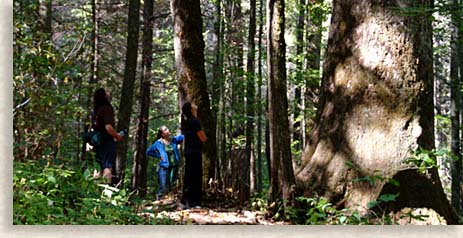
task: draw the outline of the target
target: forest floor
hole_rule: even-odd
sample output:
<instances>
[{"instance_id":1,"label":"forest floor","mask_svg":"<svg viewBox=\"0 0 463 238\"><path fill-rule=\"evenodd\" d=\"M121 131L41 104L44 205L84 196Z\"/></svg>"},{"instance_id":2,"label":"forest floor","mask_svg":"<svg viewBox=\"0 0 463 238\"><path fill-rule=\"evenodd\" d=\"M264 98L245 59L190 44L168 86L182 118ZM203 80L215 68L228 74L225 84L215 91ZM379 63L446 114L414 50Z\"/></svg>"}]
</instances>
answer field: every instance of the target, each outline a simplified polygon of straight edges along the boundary
<instances>
[{"instance_id":1,"label":"forest floor","mask_svg":"<svg viewBox=\"0 0 463 238\"><path fill-rule=\"evenodd\" d=\"M256 225L283 225L288 223L273 220L265 218L263 212L247 210L239 208L240 207L217 206L217 204L205 204L205 206L186 209L181 209L177 199L170 197L164 199L150 202L144 206L144 212L139 214L142 216L152 217L158 219L169 219L175 223L173 224L191 224L204 225L208 224L223 225L235 225L239 224Z\"/></svg>"}]
</instances>

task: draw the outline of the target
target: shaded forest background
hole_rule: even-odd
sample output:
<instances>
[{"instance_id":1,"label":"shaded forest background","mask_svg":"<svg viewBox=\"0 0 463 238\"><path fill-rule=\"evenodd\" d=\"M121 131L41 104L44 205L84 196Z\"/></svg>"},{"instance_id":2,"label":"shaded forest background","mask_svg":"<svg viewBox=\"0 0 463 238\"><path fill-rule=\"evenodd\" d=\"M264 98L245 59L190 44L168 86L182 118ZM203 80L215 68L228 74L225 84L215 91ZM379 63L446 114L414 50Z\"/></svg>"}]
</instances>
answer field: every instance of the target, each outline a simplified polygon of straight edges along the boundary
<instances>
[{"instance_id":1,"label":"shaded forest background","mask_svg":"<svg viewBox=\"0 0 463 238\"><path fill-rule=\"evenodd\" d=\"M157 161L144 155L147 146L153 142L158 127L164 125L179 134L179 105L184 98L178 93L181 87L174 49L174 29L170 1L152 1L153 6L136 0L35 0L37 1L14 1L13 86L14 224L173 224L171 220L164 217L152 219L140 215L157 190L156 167ZM269 73L272 66L268 64L268 7L264 1L218 0L200 1L204 47L204 69L210 108L211 125L215 132L213 160L204 160L206 198L212 203L271 212L273 219L290 221L301 224L359 224L373 222L355 212L342 210L323 198L299 197L296 203L288 204L289 196L282 200L274 188L284 187L284 182L271 180L271 135L269 120L271 110L287 112L287 142L289 156L281 162L289 162L292 176L303 164L303 156L316 120L328 35L332 11L332 1L312 0L287 0L283 9L285 46L284 65L287 108L269 108ZM419 169L437 168L444 191L455 210L461 213L461 139L462 45L462 1L434 1L434 6L426 9L410 8L408 14L424 11L432 13L434 72L435 151L415 151ZM128 135L118 151L118 174L123 180L117 189L93 182L92 173L97 166L82 140L82 135L90 123L91 95L99 86L109 89L115 107L118 130L128 129ZM393 201L397 195L385 194L371 205L376 215L382 212L380 204ZM389 223L382 215L377 223Z\"/></svg>"}]
</instances>

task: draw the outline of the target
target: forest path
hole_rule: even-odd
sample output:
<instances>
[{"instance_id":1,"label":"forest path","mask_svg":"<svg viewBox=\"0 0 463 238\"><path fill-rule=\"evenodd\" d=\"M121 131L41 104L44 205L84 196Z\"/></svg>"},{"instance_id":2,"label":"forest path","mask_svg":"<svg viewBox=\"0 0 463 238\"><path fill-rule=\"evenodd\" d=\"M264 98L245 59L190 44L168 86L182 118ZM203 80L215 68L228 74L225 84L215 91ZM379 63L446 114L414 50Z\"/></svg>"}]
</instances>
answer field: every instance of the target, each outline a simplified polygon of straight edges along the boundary
<instances>
[{"instance_id":1,"label":"forest path","mask_svg":"<svg viewBox=\"0 0 463 238\"><path fill-rule=\"evenodd\" d=\"M286 223L282 222L276 222L265 218L261 212L255 211L242 210L238 208L201 207L196 208L182 209L179 208L179 204L174 200L170 199L165 199L158 201L152 202L143 207L145 212L138 214L142 216L148 216L159 219L171 219L176 224L183 224L188 225L192 224L203 225L211 224L218 225L236 225L240 224L255 225L282 225Z\"/></svg>"}]
</instances>

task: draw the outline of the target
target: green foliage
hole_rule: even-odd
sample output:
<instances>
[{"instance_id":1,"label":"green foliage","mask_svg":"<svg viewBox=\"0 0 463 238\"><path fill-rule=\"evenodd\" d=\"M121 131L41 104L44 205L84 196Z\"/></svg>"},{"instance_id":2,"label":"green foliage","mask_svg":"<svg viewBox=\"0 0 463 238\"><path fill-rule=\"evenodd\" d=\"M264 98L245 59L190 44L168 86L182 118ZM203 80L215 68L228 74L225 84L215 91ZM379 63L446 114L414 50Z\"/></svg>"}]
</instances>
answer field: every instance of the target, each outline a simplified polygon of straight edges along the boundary
<instances>
[{"instance_id":1,"label":"green foliage","mask_svg":"<svg viewBox=\"0 0 463 238\"><path fill-rule=\"evenodd\" d=\"M384 181L387 179L379 173L381 173L381 171L375 170L374 172L373 170L373 175L369 175L357 178L352 179L351 181L354 182L360 182L365 181L369 183L371 184L369 185L373 185L378 181ZM349 161L348 161L344 164L351 169L356 170L354 171L359 171L359 170L358 166L353 163ZM400 183L396 180L392 178L389 178L387 182L390 183L395 186L400 186Z\"/></svg>"},{"instance_id":2,"label":"green foliage","mask_svg":"<svg viewBox=\"0 0 463 238\"><path fill-rule=\"evenodd\" d=\"M418 168L419 172L423 172L428 169L433 168L438 168L437 159L437 157L441 156L448 155L449 151L445 149L442 149L438 150L434 149L430 151L422 148L421 147L414 151L413 150L411 157L407 158L404 162L405 163L410 164Z\"/></svg>"},{"instance_id":3,"label":"green foliage","mask_svg":"<svg viewBox=\"0 0 463 238\"><path fill-rule=\"evenodd\" d=\"M395 201L399 194L382 194L377 200L369 202L368 204L368 208L370 208L370 209L378 206L383 203L385 203Z\"/></svg>"},{"instance_id":4,"label":"green foliage","mask_svg":"<svg viewBox=\"0 0 463 238\"><path fill-rule=\"evenodd\" d=\"M319 198L296 197L296 201L298 202L297 207L288 206L287 201L281 200L278 204L278 211L272 218L276 220L282 220L296 224L309 225L368 225L379 224L383 225L390 224L397 224L394 217L390 214L386 213L385 205L390 202L394 202L399 194L382 194L377 200L369 202L368 211L362 213L356 210L352 210L344 208L339 210L323 197ZM408 218L410 222L414 220L417 221L423 221L428 215L417 215L412 213L412 209L411 211L401 214L401 219ZM262 211L266 211L264 208Z\"/></svg>"},{"instance_id":5,"label":"green foliage","mask_svg":"<svg viewBox=\"0 0 463 238\"><path fill-rule=\"evenodd\" d=\"M268 201L266 197L267 197L267 191L257 194L251 197L251 206L253 210L256 210L262 213L266 213L267 211L267 207Z\"/></svg>"},{"instance_id":6,"label":"green foliage","mask_svg":"<svg viewBox=\"0 0 463 238\"><path fill-rule=\"evenodd\" d=\"M104 185L99 184L93 178L91 174L91 167L85 169L74 171L63 168L63 166L46 166L38 161L28 161L26 162L14 162L13 191L13 208L14 212L13 219L13 224L79 224L83 225L108 224L161 224L170 223L165 219L153 219L148 217L138 215L138 201L129 201L130 195L125 189L120 190Z\"/></svg>"},{"instance_id":7,"label":"green foliage","mask_svg":"<svg viewBox=\"0 0 463 238\"><path fill-rule=\"evenodd\" d=\"M436 131L444 133L448 135L450 134L450 127L451 123L450 118L449 116L437 115L435 116L436 126Z\"/></svg>"},{"instance_id":8,"label":"green foliage","mask_svg":"<svg viewBox=\"0 0 463 238\"><path fill-rule=\"evenodd\" d=\"M277 220L284 220L292 222L296 224L313 225L323 225L330 224L351 225L370 224L370 216L361 216L358 211L351 211L347 209L337 210L326 198L317 198L297 197L298 207L288 206L284 200L279 202L278 211L273 218Z\"/></svg>"}]
</instances>

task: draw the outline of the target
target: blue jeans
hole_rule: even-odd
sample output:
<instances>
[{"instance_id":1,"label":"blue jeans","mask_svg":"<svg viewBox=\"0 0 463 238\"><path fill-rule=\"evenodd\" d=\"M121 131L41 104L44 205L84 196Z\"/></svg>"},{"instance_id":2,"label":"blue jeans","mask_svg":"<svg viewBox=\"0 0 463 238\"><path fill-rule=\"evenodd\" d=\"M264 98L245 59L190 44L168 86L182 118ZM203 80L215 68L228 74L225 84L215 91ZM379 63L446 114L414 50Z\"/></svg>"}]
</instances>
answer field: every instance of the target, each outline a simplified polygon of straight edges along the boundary
<instances>
[{"instance_id":1,"label":"blue jeans","mask_svg":"<svg viewBox=\"0 0 463 238\"><path fill-rule=\"evenodd\" d=\"M168 174L168 168L165 168L161 166L160 167L158 171L158 177L159 189L157 195L157 200L161 199L164 194L165 194L167 190Z\"/></svg>"}]
</instances>

